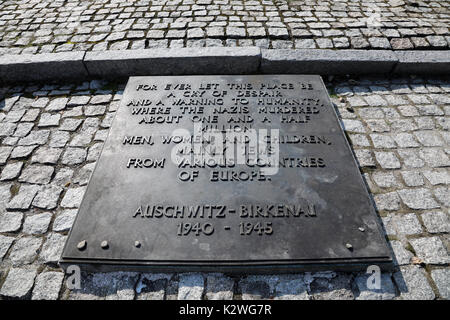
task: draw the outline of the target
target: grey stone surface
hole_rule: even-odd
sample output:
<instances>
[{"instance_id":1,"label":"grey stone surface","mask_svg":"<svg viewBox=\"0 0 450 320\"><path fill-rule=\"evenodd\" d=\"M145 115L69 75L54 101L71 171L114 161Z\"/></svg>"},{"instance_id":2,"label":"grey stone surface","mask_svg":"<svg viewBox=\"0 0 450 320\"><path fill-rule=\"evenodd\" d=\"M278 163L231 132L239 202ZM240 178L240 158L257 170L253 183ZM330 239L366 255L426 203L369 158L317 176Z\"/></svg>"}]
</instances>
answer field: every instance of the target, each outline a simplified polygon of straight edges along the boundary
<instances>
[{"instance_id":1,"label":"grey stone surface","mask_svg":"<svg viewBox=\"0 0 450 320\"><path fill-rule=\"evenodd\" d=\"M15 123L19 121L25 113L25 110L11 110L5 118L5 122Z\"/></svg>"},{"instance_id":2,"label":"grey stone surface","mask_svg":"<svg viewBox=\"0 0 450 320\"><path fill-rule=\"evenodd\" d=\"M15 179L19 175L21 171L23 166L23 162L19 161L18 162L10 163L5 166L2 170L1 172L0 181L3 181Z\"/></svg>"},{"instance_id":3,"label":"grey stone surface","mask_svg":"<svg viewBox=\"0 0 450 320\"><path fill-rule=\"evenodd\" d=\"M2 125L0 128L0 136L8 136L13 135L17 127L17 124L13 123L8 123L8 122L6 123L2 123Z\"/></svg>"},{"instance_id":4,"label":"grey stone surface","mask_svg":"<svg viewBox=\"0 0 450 320\"><path fill-rule=\"evenodd\" d=\"M13 148L11 147L6 147L2 146L4 147L0 147L0 165L4 165L9 157L11 153Z\"/></svg>"},{"instance_id":5,"label":"grey stone surface","mask_svg":"<svg viewBox=\"0 0 450 320\"><path fill-rule=\"evenodd\" d=\"M36 259L39 249L42 243L42 239L35 237L23 237L16 241L12 248L10 253L9 258L14 266L19 266L23 265L30 264Z\"/></svg>"},{"instance_id":6,"label":"grey stone surface","mask_svg":"<svg viewBox=\"0 0 450 320\"><path fill-rule=\"evenodd\" d=\"M372 173L372 178L376 184L380 187L385 188L389 188L399 186L399 184L395 176L392 172L378 172L373 174Z\"/></svg>"},{"instance_id":7,"label":"grey stone surface","mask_svg":"<svg viewBox=\"0 0 450 320\"><path fill-rule=\"evenodd\" d=\"M412 252L406 250L401 241L395 240L394 240L390 242L390 243L392 247L397 265L405 265L409 264L411 259L413 256Z\"/></svg>"},{"instance_id":8,"label":"grey stone surface","mask_svg":"<svg viewBox=\"0 0 450 320\"><path fill-rule=\"evenodd\" d=\"M19 178L19 182L26 182L36 184L46 184L50 182L54 169L52 166L36 165L30 165L25 168L22 172L21 176Z\"/></svg>"},{"instance_id":9,"label":"grey stone surface","mask_svg":"<svg viewBox=\"0 0 450 320\"><path fill-rule=\"evenodd\" d=\"M417 139L420 143L426 147L429 147L442 146L444 143L442 139L439 134L435 132L425 131L417 131L413 133Z\"/></svg>"},{"instance_id":10,"label":"grey stone surface","mask_svg":"<svg viewBox=\"0 0 450 320\"><path fill-rule=\"evenodd\" d=\"M68 102L68 98L64 97L60 97L58 98L52 99L45 109L47 111L58 111L62 110L66 108Z\"/></svg>"},{"instance_id":11,"label":"grey stone surface","mask_svg":"<svg viewBox=\"0 0 450 320\"><path fill-rule=\"evenodd\" d=\"M59 197L63 190L63 188L55 185L48 184L41 190L40 190L34 199L32 203L32 205L38 208L45 209L53 209L57 207L57 204Z\"/></svg>"},{"instance_id":12,"label":"grey stone surface","mask_svg":"<svg viewBox=\"0 0 450 320\"><path fill-rule=\"evenodd\" d=\"M406 214L390 214L390 219L391 229L395 230L394 234L405 235L410 235L419 234L423 231L420 223L418 219L414 213L408 213Z\"/></svg>"},{"instance_id":13,"label":"grey stone surface","mask_svg":"<svg viewBox=\"0 0 450 320\"><path fill-rule=\"evenodd\" d=\"M81 283L81 288L79 289L70 290L68 296L68 300L133 300L135 296L135 293L134 289L138 280L139 276L138 274L129 272L114 272L112 273L106 273L82 274Z\"/></svg>"},{"instance_id":14,"label":"grey stone surface","mask_svg":"<svg viewBox=\"0 0 450 320\"><path fill-rule=\"evenodd\" d=\"M387 152L375 151L375 157L378 162L381 166L382 168L387 169L397 169L401 167L401 164L399 160L396 155L392 152Z\"/></svg>"},{"instance_id":15,"label":"grey stone surface","mask_svg":"<svg viewBox=\"0 0 450 320\"><path fill-rule=\"evenodd\" d=\"M374 158L370 150L360 149L359 150L355 150L355 154L360 166L363 167L375 167L376 165L375 159Z\"/></svg>"},{"instance_id":16,"label":"grey stone surface","mask_svg":"<svg viewBox=\"0 0 450 320\"><path fill-rule=\"evenodd\" d=\"M68 168L69 167L64 167L60 169L59 169L55 175L55 176L52 181L53 184L60 186L66 186L69 184L70 184L73 174L73 170Z\"/></svg>"},{"instance_id":17,"label":"grey stone surface","mask_svg":"<svg viewBox=\"0 0 450 320\"><path fill-rule=\"evenodd\" d=\"M102 105L86 105L84 109L84 114L87 116L91 116L102 115L104 114L106 110L106 106ZM91 103L93 103L92 100Z\"/></svg>"},{"instance_id":18,"label":"grey stone surface","mask_svg":"<svg viewBox=\"0 0 450 320\"><path fill-rule=\"evenodd\" d=\"M416 189L407 189L399 190L398 193L403 202L411 209L429 209L440 208L439 204L433 198L431 193L428 189L422 188Z\"/></svg>"},{"instance_id":19,"label":"grey stone surface","mask_svg":"<svg viewBox=\"0 0 450 320\"><path fill-rule=\"evenodd\" d=\"M422 220L426 228L429 233L442 233L446 232L446 233L450 232L450 223L449 218L447 213L440 211L436 212L428 212L421 214Z\"/></svg>"},{"instance_id":20,"label":"grey stone surface","mask_svg":"<svg viewBox=\"0 0 450 320\"><path fill-rule=\"evenodd\" d=\"M401 174L406 185L410 187L414 187L421 186L424 184L424 181L422 176L420 172L414 171L402 171Z\"/></svg>"},{"instance_id":21,"label":"grey stone surface","mask_svg":"<svg viewBox=\"0 0 450 320\"><path fill-rule=\"evenodd\" d=\"M72 96L68 102L67 101L67 105L68 107L72 107L80 105L84 105L88 103L91 98L90 96L84 95L78 95L76 96Z\"/></svg>"},{"instance_id":22,"label":"grey stone surface","mask_svg":"<svg viewBox=\"0 0 450 320\"><path fill-rule=\"evenodd\" d=\"M46 264L56 264L59 260L67 237L62 235L58 233L52 233L48 235L46 240L42 248L41 252L39 256L39 261Z\"/></svg>"},{"instance_id":23,"label":"grey stone surface","mask_svg":"<svg viewBox=\"0 0 450 320\"><path fill-rule=\"evenodd\" d=\"M90 101L90 105L92 105L105 104L110 102L112 98L112 95L110 94L100 94L92 97ZM99 114L103 114L103 111L102 113ZM101 108L100 110L102 110Z\"/></svg>"},{"instance_id":24,"label":"grey stone surface","mask_svg":"<svg viewBox=\"0 0 450 320\"><path fill-rule=\"evenodd\" d=\"M3 144L6 145L15 145L17 142L19 138L17 137L5 137L7 138L3 139ZM11 159L14 159L12 156Z\"/></svg>"},{"instance_id":25,"label":"grey stone surface","mask_svg":"<svg viewBox=\"0 0 450 320\"><path fill-rule=\"evenodd\" d=\"M61 202L61 206L65 208L77 208L81 203L82 198L86 189L86 187L78 187L76 188L72 188L67 190Z\"/></svg>"},{"instance_id":26,"label":"grey stone surface","mask_svg":"<svg viewBox=\"0 0 450 320\"><path fill-rule=\"evenodd\" d=\"M446 186L444 187L438 187L433 190L433 192L437 200L445 206L448 207L450 206L450 187Z\"/></svg>"},{"instance_id":27,"label":"grey stone surface","mask_svg":"<svg viewBox=\"0 0 450 320\"><path fill-rule=\"evenodd\" d=\"M434 171L427 171L423 172L423 174L428 181L433 185L446 184L450 184L450 173L446 170L438 170Z\"/></svg>"},{"instance_id":28,"label":"grey stone surface","mask_svg":"<svg viewBox=\"0 0 450 320\"><path fill-rule=\"evenodd\" d=\"M168 283L166 290L166 294L165 299L168 300L177 300L178 298L178 292L179 282L177 279L177 277L173 277Z\"/></svg>"},{"instance_id":29,"label":"grey stone surface","mask_svg":"<svg viewBox=\"0 0 450 320\"><path fill-rule=\"evenodd\" d=\"M445 167L450 165L449 155L445 154L443 150L435 148L424 148L419 150L419 156L424 160L427 165L433 168Z\"/></svg>"},{"instance_id":30,"label":"grey stone surface","mask_svg":"<svg viewBox=\"0 0 450 320\"><path fill-rule=\"evenodd\" d=\"M422 228L420 223L417 217L414 213L410 213L406 214L400 215L395 216L397 217L396 226L397 224L397 229L399 234L405 234L407 235L418 234L422 233Z\"/></svg>"},{"instance_id":31,"label":"grey stone surface","mask_svg":"<svg viewBox=\"0 0 450 320\"><path fill-rule=\"evenodd\" d=\"M27 135L31 131L34 126L34 123L30 123L26 122L28 123L19 123L15 132L14 133L14 137L23 137ZM23 122L23 117L22 120Z\"/></svg>"},{"instance_id":32,"label":"grey stone surface","mask_svg":"<svg viewBox=\"0 0 450 320\"><path fill-rule=\"evenodd\" d=\"M61 114L42 113L40 119L38 123L38 127L45 127L58 126L61 118Z\"/></svg>"},{"instance_id":33,"label":"grey stone surface","mask_svg":"<svg viewBox=\"0 0 450 320\"><path fill-rule=\"evenodd\" d=\"M350 300L354 299L354 295L351 289L351 275L339 274L338 275L330 279L320 277L313 280L310 284L310 289L314 300Z\"/></svg>"},{"instance_id":34,"label":"grey stone surface","mask_svg":"<svg viewBox=\"0 0 450 320\"><path fill-rule=\"evenodd\" d=\"M67 148L62 157L62 163L66 165L74 165L79 164L85 161L87 155L87 151L83 148L74 147L72 148Z\"/></svg>"},{"instance_id":35,"label":"grey stone surface","mask_svg":"<svg viewBox=\"0 0 450 320\"><path fill-rule=\"evenodd\" d=\"M64 118L75 117L79 117L83 115L83 113L82 106L76 106L78 107L73 107L68 110L63 111L62 116L63 120ZM65 130L66 129L64 126L60 126L61 130Z\"/></svg>"},{"instance_id":36,"label":"grey stone surface","mask_svg":"<svg viewBox=\"0 0 450 320\"><path fill-rule=\"evenodd\" d=\"M68 231L72 227L73 223L78 211L77 209L69 209L63 211L59 214L56 217L53 224L53 231L59 232Z\"/></svg>"},{"instance_id":37,"label":"grey stone surface","mask_svg":"<svg viewBox=\"0 0 450 320\"><path fill-rule=\"evenodd\" d=\"M395 67L394 73L420 74L425 72L435 74L445 74L449 58L443 51L430 51L392 52L388 50L369 51L365 50L344 50L315 49L314 39L297 39L295 48L309 48L296 50L276 49L278 41L273 42L274 49L263 49L262 56L257 47L245 47L225 48L216 51L214 47L199 48L153 49L127 50L127 56L122 55L122 50L79 52L70 52L12 55L4 55L0 61L0 73L4 82L11 82L21 80L70 79L74 80L86 78L88 74L99 77L122 77L147 74L164 75L177 73L186 74L235 74L257 72L260 62L262 73L338 74L390 73ZM289 36L285 28L269 28L269 35L276 38ZM231 27L226 29L229 37L245 35L245 30ZM334 47L345 48L349 46L347 38L334 38ZM192 29L187 36L193 36L193 30L203 33L200 28ZM28 67L37 72L24 72ZM63 68L64 72L48 71ZM394 49L404 49L403 45L398 48L396 44ZM370 45L377 47L370 38ZM398 39L404 42L409 39Z\"/></svg>"},{"instance_id":38,"label":"grey stone surface","mask_svg":"<svg viewBox=\"0 0 450 320\"><path fill-rule=\"evenodd\" d=\"M65 147L70 138L70 133L62 131L55 131L57 132L52 132L50 140L49 146L53 148L60 148ZM65 160L68 161L70 160Z\"/></svg>"},{"instance_id":39,"label":"grey stone surface","mask_svg":"<svg viewBox=\"0 0 450 320\"><path fill-rule=\"evenodd\" d=\"M260 59L260 49L256 47L245 47L241 48L198 48L137 50L128 50L125 56L121 51L93 52L88 52L85 57L84 61L89 74L95 77L107 78L146 75L194 74L244 74L256 72L258 68Z\"/></svg>"},{"instance_id":40,"label":"grey stone surface","mask_svg":"<svg viewBox=\"0 0 450 320\"><path fill-rule=\"evenodd\" d=\"M342 121L344 130L346 131L360 133L365 133L366 131L361 121L357 120L349 119L343 119Z\"/></svg>"},{"instance_id":41,"label":"grey stone surface","mask_svg":"<svg viewBox=\"0 0 450 320\"><path fill-rule=\"evenodd\" d=\"M53 53L14 55L4 55L0 56L0 79L4 82L30 81L64 79L81 79L86 77L87 73L83 63L84 52L63 52L59 53Z\"/></svg>"},{"instance_id":42,"label":"grey stone surface","mask_svg":"<svg viewBox=\"0 0 450 320\"><path fill-rule=\"evenodd\" d=\"M43 234L47 232L50 222L52 218L52 214L50 213L40 213L42 214L37 214L29 216L26 216L23 226L23 231L24 233L36 235L37 234Z\"/></svg>"},{"instance_id":43,"label":"grey stone surface","mask_svg":"<svg viewBox=\"0 0 450 320\"><path fill-rule=\"evenodd\" d=\"M13 95L10 97L8 97L2 100L0 103L1 110L6 112L10 111L13 105L20 99L20 95Z\"/></svg>"},{"instance_id":44,"label":"grey stone surface","mask_svg":"<svg viewBox=\"0 0 450 320\"><path fill-rule=\"evenodd\" d=\"M450 299L450 270L448 269L436 269L431 271L431 274L432 278L438 289L440 297L444 299Z\"/></svg>"},{"instance_id":45,"label":"grey stone surface","mask_svg":"<svg viewBox=\"0 0 450 320\"><path fill-rule=\"evenodd\" d=\"M162 300L165 298L165 294L168 283L171 276L170 274L142 274L136 287L137 300Z\"/></svg>"},{"instance_id":46,"label":"grey stone surface","mask_svg":"<svg viewBox=\"0 0 450 320\"><path fill-rule=\"evenodd\" d=\"M179 278L178 300L201 300L203 295L204 287L204 277L200 274L181 274Z\"/></svg>"},{"instance_id":47,"label":"grey stone surface","mask_svg":"<svg viewBox=\"0 0 450 320\"><path fill-rule=\"evenodd\" d=\"M20 159L29 157L29 155L37 148L36 144L35 146L19 146L15 147L13 151L12 150L10 159Z\"/></svg>"},{"instance_id":48,"label":"grey stone surface","mask_svg":"<svg viewBox=\"0 0 450 320\"><path fill-rule=\"evenodd\" d=\"M37 274L37 271L33 269L17 268L11 268L0 290L0 296L8 297L9 298L22 299L27 298L30 293L34 283L34 280Z\"/></svg>"},{"instance_id":49,"label":"grey stone surface","mask_svg":"<svg viewBox=\"0 0 450 320\"><path fill-rule=\"evenodd\" d=\"M94 143L89 149L86 161L95 161L99 158L101 151L103 147L103 143ZM105 139L101 140L103 141L107 140ZM96 136L97 138L97 135Z\"/></svg>"},{"instance_id":50,"label":"grey stone surface","mask_svg":"<svg viewBox=\"0 0 450 320\"><path fill-rule=\"evenodd\" d=\"M450 71L450 57L447 51L435 51L431 52L427 51L406 51L404 52L396 52L396 56L398 57L398 62L394 70L395 73L404 74L448 74Z\"/></svg>"},{"instance_id":51,"label":"grey stone surface","mask_svg":"<svg viewBox=\"0 0 450 320\"><path fill-rule=\"evenodd\" d=\"M65 118L62 123L60 127L60 130L67 131L75 131L80 126L83 121L84 120L73 118Z\"/></svg>"},{"instance_id":52,"label":"grey stone surface","mask_svg":"<svg viewBox=\"0 0 450 320\"><path fill-rule=\"evenodd\" d=\"M125 7L114 7L115 2L94 0L90 3L79 1L69 4L63 3L56 13L52 10L32 10L21 6L13 8L7 3L1 6L5 14L1 24L4 28L4 38L2 42L2 53L13 54L60 52L81 50L94 51L141 48L167 47L170 39L170 47L210 46L212 42L228 46L248 46L261 41L267 42L267 47L277 48L280 41L288 43L305 38L319 44L328 40L327 46L320 45L341 50L349 47L371 49L415 50L446 49L448 45L448 30L445 23L446 6L436 1L419 4L394 0L381 4L361 1L343 2L336 5L326 2L312 1L305 3L286 1L247 2L239 6L229 2L201 2L181 1L174 4L163 2L159 3L147 2L131 3ZM33 26L24 30L23 26L33 20Z\"/></svg>"},{"instance_id":53,"label":"grey stone surface","mask_svg":"<svg viewBox=\"0 0 450 320\"><path fill-rule=\"evenodd\" d=\"M74 147L85 147L89 145L94 135L88 132L83 132L74 136L69 144L69 146Z\"/></svg>"},{"instance_id":54,"label":"grey stone surface","mask_svg":"<svg viewBox=\"0 0 450 320\"><path fill-rule=\"evenodd\" d=\"M56 164L62 152L62 149L57 148L53 148L45 147L46 146L38 148L31 159L32 164L33 163L48 164Z\"/></svg>"},{"instance_id":55,"label":"grey stone surface","mask_svg":"<svg viewBox=\"0 0 450 320\"><path fill-rule=\"evenodd\" d=\"M408 300L431 300L435 298L435 295L426 277L425 272L422 268L413 265L411 266L407 266L401 267L401 271L394 273L393 277L398 288L400 292L400 298Z\"/></svg>"},{"instance_id":56,"label":"grey stone surface","mask_svg":"<svg viewBox=\"0 0 450 320\"><path fill-rule=\"evenodd\" d=\"M1 262L7 253L9 249L13 243L15 239L14 237L11 237L0 235L0 262Z\"/></svg>"},{"instance_id":57,"label":"grey stone surface","mask_svg":"<svg viewBox=\"0 0 450 320\"><path fill-rule=\"evenodd\" d=\"M269 74L286 73L311 74L357 74L380 73L389 73L397 61L397 57L392 52L381 50L377 51L353 50L346 50L344 55L339 51L323 49L305 49L289 50L285 49L275 50L270 50L262 49L261 72Z\"/></svg>"},{"instance_id":58,"label":"grey stone surface","mask_svg":"<svg viewBox=\"0 0 450 320\"><path fill-rule=\"evenodd\" d=\"M242 296L242 300L253 300L268 299L274 295L275 285L279 279L275 276L271 276L265 279L260 276L255 276L251 275L239 281L239 290Z\"/></svg>"},{"instance_id":59,"label":"grey stone surface","mask_svg":"<svg viewBox=\"0 0 450 320\"><path fill-rule=\"evenodd\" d=\"M59 293L61 289L64 277L64 273L60 272L48 271L50 272L44 272L39 274L36 279L34 287L32 293L32 300L57 300L59 296Z\"/></svg>"},{"instance_id":60,"label":"grey stone surface","mask_svg":"<svg viewBox=\"0 0 450 320\"><path fill-rule=\"evenodd\" d=\"M386 216L381 218L382 220L384 229L386 234L389 235L395 235L397 231L393 220L394 220L395 215L391 214L389 214Z\"/></svg>"},{"instance_id":61,"label":"grey stone surface","mask_svg":"<svg viewBox=\"0 0 450 320\"><path fill-rule=\"evenodd\" d=\"M212 274L207 276L206 281L207 284L205 296L207 300L233 300L233 295L234 281L230 278L221 274L217 275Z\"/></svg>"},{"instance_id":62,"label":"grey stone surface","mask_svg":"<svg viewBox=\"0 0 450 320\"><path fill-rule=\"evenodd\" d=\"M49 130L33 130L27 136L20 139L18 143L18 145L24 146L37 145L42 145L46 143L48 139L50 133Z\"/></svg>"},{"instance_id":63,"label":"grey stone surface","mask_svg":"<svg viewBox=\"0 0 450 320\"><path fill-rule=\"evenodd\" d=\"M422 259L425 263L430 264L447 264L450 262L450 258L444 245L441 240L437 237L429 237L425 238L411 239L409 241L413 247L418 257Z\"/></svg>"},{"instance_id":64,"label":"grey stone surface","mask_svg":"<svg viewBox=\"0 0 450 320\"><path fill-rule=\"evenodd\" d=\"M27 209L30 207L31 203L39 190L41 189L41 187L36 185L21 185L19 190L17 194L10 200L6 207L9 209Z\"/></svg>"},{"instance_id":65,"label":"grey stone surface","mask_svg":"<svg viewBox=\"0 0 450 320\"><path fill-rule=\"evenodd\" d=\"M374 195L374 199L378 210L386 210L391 211L400 209L400 200L396 192L390 192L389 193L379 194Z\"/></svg>"},{"instance_id":66,"label":"grey stone surface","mask_svg":"<svg viewBox=\"0 0 450 320\"><path fill-rule=\"evenodd\" d=\"M406 168L419 168L424 166L425 162L418 156L418 152L414 150L409 149L398 149L397 151L401 158Z\"/></svg>"},{"instance_id":67,"label":"grey stone surface","mask_svg":"<svg viewBox=\"0 0 450 320\"><path fill-rule=\"evenodd\" d=\"M388 135L380 134L371 134L370 137L375 148L384 148L386 149L391 148L395 148L396 146L396 144L393 138Z\"/></svg>"},{"instance_id":68,"label":"grey stone surface","mask_svg":"<svg viewBox=\"0 0 450 320\"><path fill-rule=\"evenodd\" d=\"M21 228L22 224L23 217L23 213L19 212L0 212L0 232L15 232L19 230Z\"/></svg>"},{"instance_id":69,"label":"grey stone surface","mask_svg":"<svg viewBox=\"0 0 450 320\"><path fill-rule=\"evenodd\" d=\"M12 183L8 183L4 184L0 184L0 210L2 210L6 208L6 205L9 201L11 197L11 191Z\"/></svg>"},{"instance_id":70,"label":"grey stone surface","mask_svg":"<svg viewBox=\"0 0 450 320\"><path fill-rule=\"evenodd\" d=\"M310 297L307 291L307 287L304 281L302 276L293 276L295 277L283 276L280 280L275 287L274 300L309 300Z\"/></svg>"},{"instance_id":71,"label":"grey stone surface","mask_svg":"<svg viewBox=\"0 0 450 320\"><path fill-rule=\"evenodd\" d=\"M73 182L78 184L79 185L86 185L89 181L91 175L95 167L95 163L89 163L80 168L76 175L74 176L73 181ZM97 156L98 158L98 153Z\"/></svg>"}]
</instances>

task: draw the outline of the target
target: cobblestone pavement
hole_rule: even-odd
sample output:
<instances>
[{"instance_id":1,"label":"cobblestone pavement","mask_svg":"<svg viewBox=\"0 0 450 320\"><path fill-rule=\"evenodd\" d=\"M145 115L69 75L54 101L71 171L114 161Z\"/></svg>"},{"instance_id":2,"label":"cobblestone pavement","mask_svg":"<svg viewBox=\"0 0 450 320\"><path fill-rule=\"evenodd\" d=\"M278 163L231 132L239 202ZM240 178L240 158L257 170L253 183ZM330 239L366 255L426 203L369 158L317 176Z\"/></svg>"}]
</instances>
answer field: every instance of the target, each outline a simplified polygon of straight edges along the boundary
<instances>
[{"instance_id":1,"label":"cobblestone pavement","mask_svg":"<svg viewBox=\"0 0 450 320\"><path fill-rule=\"evenodd\" d=\"M0 54L40 53L87 50L115 50L153 48L167 48L217 46L258 46L264 48L295 48L378 49L410 50L415 49L448 49L450 42L450 1L446 0L323 0L255 0L251 1L219 0L161 0L157 1L139 0L98 0L90 1L70 0L66 1L36 0L0 1Z\"/></svg>"},{"instance_id":2,"label":"cobblestone pavement","mask_svg":"<svg viewBox=\"0 0 450 320\"><path fill-rule=\"evenodd\" d=\"M20 298L51 299L254 299L448 299L450 295L449 243L450 167L450 81L414 78L364 79L336 79L328 83L331 96L337 108L385 227L387 237L396 257L397 270L391 273L382 273L380 290L369 290L366 286L367 274L329 272L258 276L254 275L235 277L219 274L145 274L131 273L83 274L82 290L69 290L57 262L98 156L119 103L124 85L95 81L80 84L27 86L0 88L0 299Z\"/></svg>"}]
</instances>

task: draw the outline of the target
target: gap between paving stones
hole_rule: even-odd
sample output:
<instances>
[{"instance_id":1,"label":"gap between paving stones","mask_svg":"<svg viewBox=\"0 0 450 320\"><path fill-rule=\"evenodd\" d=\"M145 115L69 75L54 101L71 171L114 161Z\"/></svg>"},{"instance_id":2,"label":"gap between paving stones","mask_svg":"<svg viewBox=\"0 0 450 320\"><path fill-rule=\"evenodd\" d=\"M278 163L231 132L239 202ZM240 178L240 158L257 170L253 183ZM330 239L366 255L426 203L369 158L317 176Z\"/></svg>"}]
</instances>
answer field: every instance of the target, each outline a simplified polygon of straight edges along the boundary
<instances>
[{"instance_id":1,"label":"gap between paving stones","mask_svg":"<svg viewBox=\"0 0 450 320\"><path fill-rule=\"evenodd\" d=\"M227 48L208 47L204 48L154 49L130 50L125 51L115 50L96 52L83 51L39 54L5 55L0 58L0 84L36 81L69 80L104 79L112 80L125 79L131 76L150 75L227 74L318 74L322 75L395 74L414 74L443 75L450 74L450 51L418 51L362 50L294 49L261 49L257 47L245 47Z\"/></svg>"}]
</instances>

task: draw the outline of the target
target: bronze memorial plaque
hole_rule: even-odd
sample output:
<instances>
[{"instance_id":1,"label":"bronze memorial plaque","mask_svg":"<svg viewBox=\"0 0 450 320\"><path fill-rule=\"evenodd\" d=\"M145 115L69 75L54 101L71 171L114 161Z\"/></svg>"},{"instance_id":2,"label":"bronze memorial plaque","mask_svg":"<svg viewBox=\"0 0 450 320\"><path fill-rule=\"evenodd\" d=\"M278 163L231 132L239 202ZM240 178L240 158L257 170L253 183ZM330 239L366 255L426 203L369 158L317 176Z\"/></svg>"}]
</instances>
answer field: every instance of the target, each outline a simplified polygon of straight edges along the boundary
<instances>
[{"instance_id":1,"label":"bronze memorial plaque","mask_svg":"<svg viewBox=\"0 0 450 320\"><path fill-rule=\"evenodd\" d=\"M61 263L64 268L73 263L92 270L142 270L146 271L291 272L306 270L361 270L372 264L388 269L392 264L392 259L375 210L324 84L319 76L305 75L250 75L246 76L154 76L130 78L100 157L97 163L63 253Z\"/></svg>"}]
</instances>

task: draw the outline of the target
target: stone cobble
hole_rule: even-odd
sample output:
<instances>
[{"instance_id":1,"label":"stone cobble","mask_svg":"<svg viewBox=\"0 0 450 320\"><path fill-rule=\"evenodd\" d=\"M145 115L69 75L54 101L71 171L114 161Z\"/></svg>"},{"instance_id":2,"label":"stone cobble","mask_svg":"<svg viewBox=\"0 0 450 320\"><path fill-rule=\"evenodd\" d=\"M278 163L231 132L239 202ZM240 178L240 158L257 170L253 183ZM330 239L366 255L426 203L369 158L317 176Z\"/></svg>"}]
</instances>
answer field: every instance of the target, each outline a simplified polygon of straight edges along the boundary
<instances>
[{"instance_id":1,"label":"stone cobble","mask_svg":"<svg viewBox=\"0 0 450 320\"><path fill-rule=\"evenodd\" d=\"M450 5L449 1L425 0L379 0L367 1L341 0L337 1L327 0L258 0L248 1L226 0L160 0L156 1L142 0L99 0L89 1L75 0L63 1L35 0L5 1L0 2L0 54L29 54L70 51L96 51L153 48L164 48L226 46L254 46L277 49L287 48L384 49L401 50L448 49L450 42Z\"/></svg>"},{"instance_id":2,"label":"stone cobble","mask_svg":"<svg viewBox=\"0 0 450 320\"><path fill-rule=\"evenodd\" d=\"M155 274L122 272L108 273L83 273L81 290L69 289L63 272L57 263L104 141L125 85L97 81L69 84L35 84L0 88L0 299L305 299L449 299L449 182L450 150L449 145L450 81L410 77L406 78L328 78L327 84L331 97L353 149L362 174L378 210L387 238L395 256L396 270L381 274L381 289L367 289L367 273L322 272L281 275L235 275L191 273L183 274ZM44 3L38 6L42 9L58 7ZM14 11L17 5L11 4L5 8ZM96 10L103 12L100 5Z\"/></svg>"}]
</instances>

